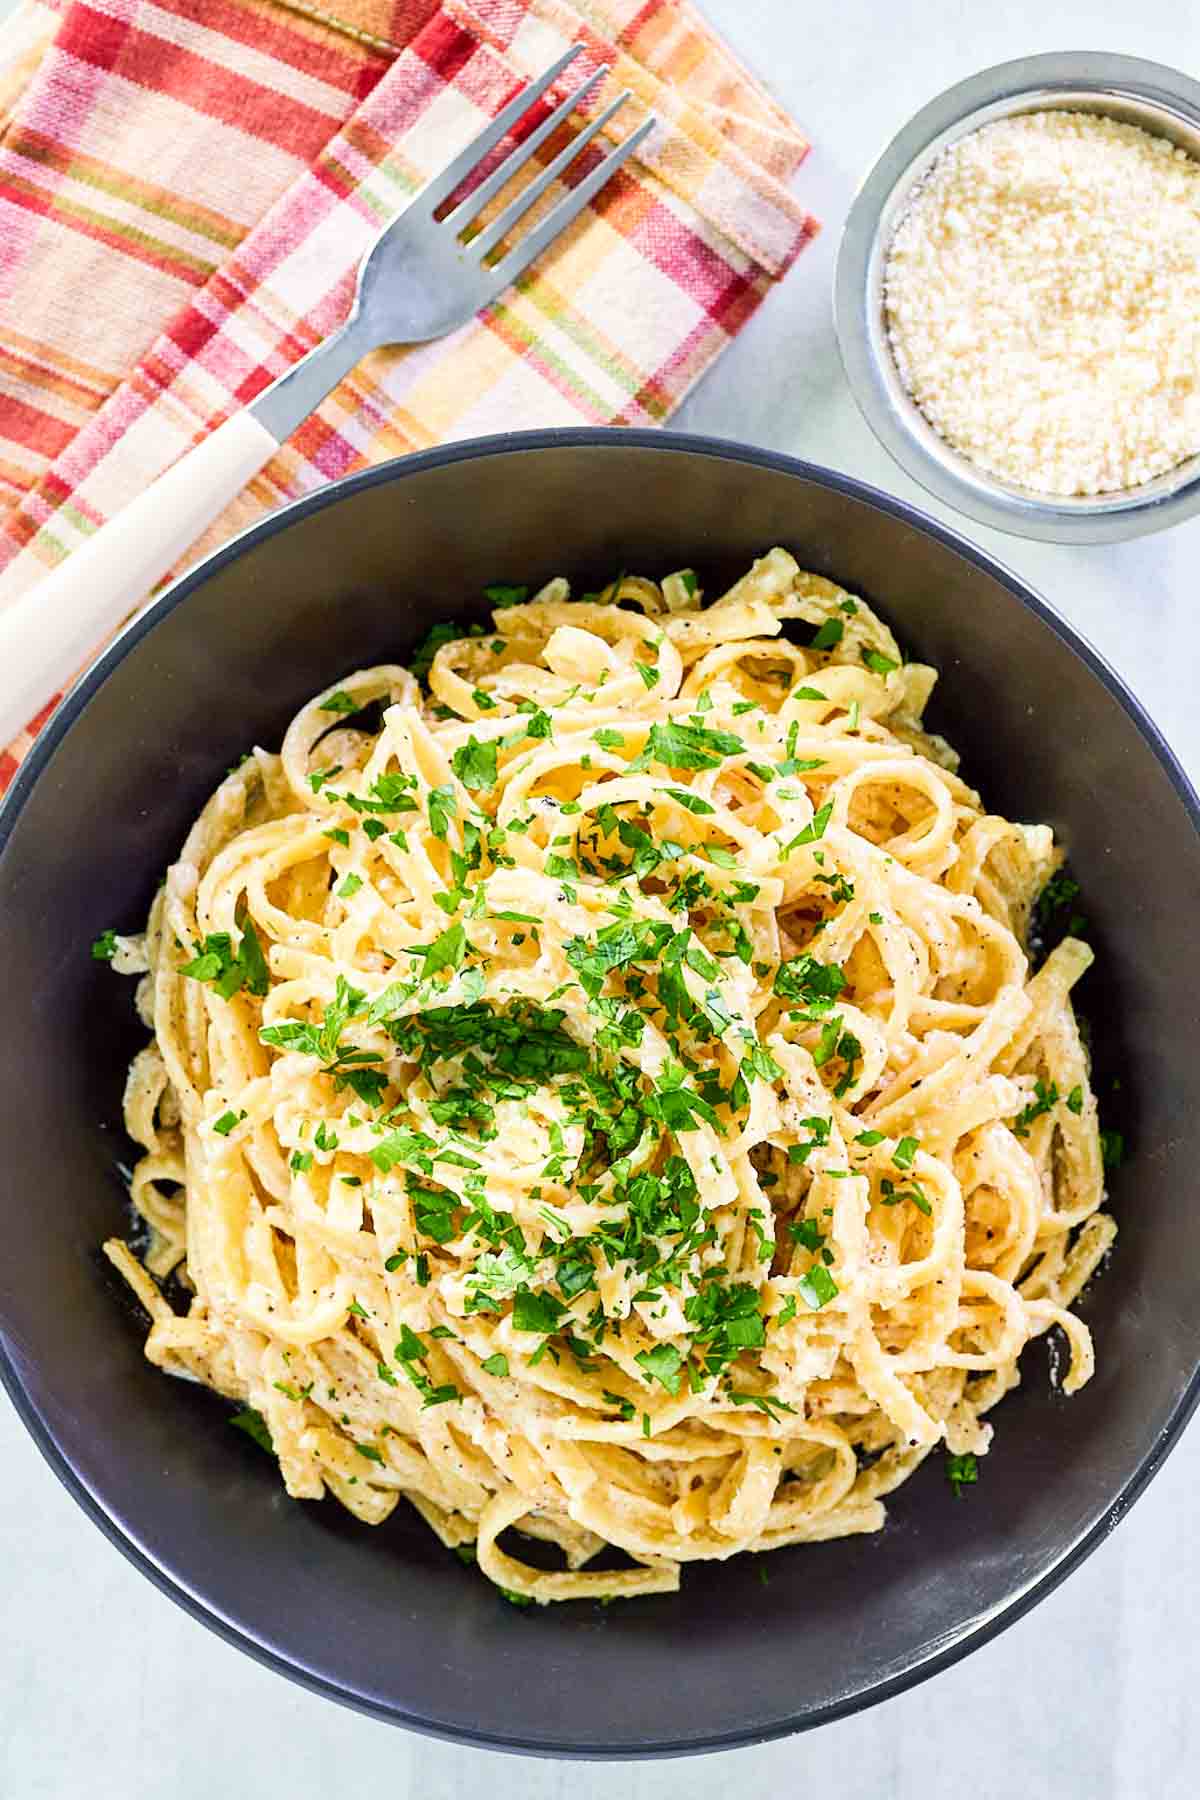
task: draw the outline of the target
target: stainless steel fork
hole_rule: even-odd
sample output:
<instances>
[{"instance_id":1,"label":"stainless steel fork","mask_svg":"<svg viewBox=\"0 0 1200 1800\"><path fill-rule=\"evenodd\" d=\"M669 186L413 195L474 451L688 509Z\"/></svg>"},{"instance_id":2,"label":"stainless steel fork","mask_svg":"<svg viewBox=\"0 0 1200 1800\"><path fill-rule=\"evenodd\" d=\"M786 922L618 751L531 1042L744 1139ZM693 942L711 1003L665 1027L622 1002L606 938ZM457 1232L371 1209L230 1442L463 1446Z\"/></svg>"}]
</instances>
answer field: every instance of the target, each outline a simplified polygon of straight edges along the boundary
<instances>
[{"instance_id":1,"label":"stainless steel fork","mask_svg":"<svg viewBox=\"0 0 1200 1800\"><path fill-rule=\"evenodd\" d=\"M441 337L465 323L498 296L541 254L636 150L656 122L650 117L571 189L534 228L495 259L521 217L566 170L630 96L626 90L592 121L483 229L464 237L486 206L601 81L608 68L598 68L443 219L434 216L568 66L582 46L575 45L510 101L469 146L429 183L381 233L360 262L355 300L347 322L178 462L32 590L0 614L0 745L10 740L48 699L71 679L99 640L125 617L328 393L370 350L385 344L411 344Z\"/></svg>"}]
</instances>

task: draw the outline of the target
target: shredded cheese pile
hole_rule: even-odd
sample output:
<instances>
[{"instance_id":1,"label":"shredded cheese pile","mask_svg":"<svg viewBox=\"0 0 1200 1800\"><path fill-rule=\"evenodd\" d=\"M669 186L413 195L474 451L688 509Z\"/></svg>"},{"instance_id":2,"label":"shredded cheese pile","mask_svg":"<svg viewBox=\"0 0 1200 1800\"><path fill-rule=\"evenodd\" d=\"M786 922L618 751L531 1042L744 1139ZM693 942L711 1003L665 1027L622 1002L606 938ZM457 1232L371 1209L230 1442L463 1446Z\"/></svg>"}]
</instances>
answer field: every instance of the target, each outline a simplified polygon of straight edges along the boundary
<instances>
[{"instance_id":1,"label":"shredded cheese pile","mask_svg":"<svg viewBox=\"0 0 1200 1800\"><path fill-rule=\"evenodd\" d=\"M1110 1244L1095 1101L1069 995L1091 952L1067 937L1032 976L1023 945L1032 905L1059 861L1050 832L989 815L921 720L935 672L902 660L892 635L867 606L775 549L707 609L690 570L570 601L567 585L493 590L494 630L439 628L419 658L431 697L403 667L366 668L303 707L277 755L257 749L220 784L165 878L143 939L107 935L117 969L144 973L138 999L153 1039L130 1069L126 1123L144 1151L131 1188L148 1242L106 1247L150 1312L149 1359L235 1399L296 1498L333 1494L364 1522L381 1523L402 1498L519 1602L673 1590L683 1563L878 1529L885 1495L943 1444L952 1481L972 1480L991 1433L983 1417L1013 1384L1028 1340L1059 1325L1069 1345L1068 1392L1089 1378L1093 1347L1070 1304ZM186 1299L178 1312L157 1284L173 1272Z\"/></svg>"},{"instance_id":2,"label":"shredded cheese pile","mask_svg":"<svg viewBox=\"0 0 1200 1800\"><path fill-rule=\"evenodd\" d=\"M1046 495L1094 495L1140 486L1200 452L1200 164L1167 140L1109 117L1055 109L996 120L946 150L912 198L889 247L884 299L890 339L903 383L938 433L973 463L1009 482Z\"/></svg>"}]
</instances>

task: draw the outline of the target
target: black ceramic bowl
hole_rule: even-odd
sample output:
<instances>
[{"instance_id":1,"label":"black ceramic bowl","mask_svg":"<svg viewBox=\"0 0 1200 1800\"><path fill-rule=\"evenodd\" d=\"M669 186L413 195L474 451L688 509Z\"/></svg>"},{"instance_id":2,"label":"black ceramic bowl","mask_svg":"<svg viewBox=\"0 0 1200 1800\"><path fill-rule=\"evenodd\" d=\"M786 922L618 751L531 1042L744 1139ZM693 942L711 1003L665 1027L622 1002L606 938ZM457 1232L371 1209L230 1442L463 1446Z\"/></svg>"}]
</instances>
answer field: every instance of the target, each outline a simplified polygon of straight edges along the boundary
<instances>
[{"instance_id":1,"label":"black ceramic bowl","mask_svg":"<svg viewBox=\"0 0 1200 1800\"><path fill-rule=\"evenodd\" d=\"M458 1739L549 1754L642 1755L735 1745L810 1726L896 1692L982 1642L1048 1590L1106 1534L1154 1472L1196 1402L1200 1320L1200 1213L1194 1201L1200 891L1196 798L1148 720L1091 651L1015 578L905 505L818 468L722 444L654 434L585 431L496 439L413 457L344 481L264 522L183 580L111 650L60 710L20 775L0 821L0 937L4 950L5 1029L0 1038L0 1141L4 1143L0 1275L4 1381L41 1449L82 1506L139 1567L197 1617L280 1672L373 1714ZM484 584L568 574L586 587L622 568L657 573L694 562L710 590L777 542L878 604L908 650L942 669L933 716L992 805L1018 819L1049 820L1068 845L1100 957L1080 996L1093 1024L1101 1104L1135 1152L1111 1183L1121 1234L1115 1258L1082 1302L1097 1339L1096 1379L1069 1402L1051 1389L1044 1346L1027 1354L1022 1387L996 1413L997 1442L968 1498L956 1502L935 1457L891 1501L883 1534L773 1554L765 1587L757 1558L688 1568L679 1596L518 1612L438 1544L414 1513L371 1531L333 1505L289 1502L267 1457L228 1425L228 1407L206 1392L166 1379L142 1360L142 1323L96 1251L126 1220L119 1103L126 1059L140 1040L128 985L88 958L89 942L106 926L135 928L193 816L220 775L252 741L275 745L296 705L349 669L402 656L433 620L481 610Z\"/></svg>"}]
</instances>

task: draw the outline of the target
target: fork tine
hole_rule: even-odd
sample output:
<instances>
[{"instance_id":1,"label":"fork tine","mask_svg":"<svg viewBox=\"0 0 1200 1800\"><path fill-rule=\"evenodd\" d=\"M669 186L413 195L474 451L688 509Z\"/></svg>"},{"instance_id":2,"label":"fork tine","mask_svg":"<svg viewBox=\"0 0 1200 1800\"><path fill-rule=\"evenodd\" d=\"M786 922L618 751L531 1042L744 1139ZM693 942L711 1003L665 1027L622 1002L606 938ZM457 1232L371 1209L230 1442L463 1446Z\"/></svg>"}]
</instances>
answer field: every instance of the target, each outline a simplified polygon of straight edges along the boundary
<instances>
[{"instance_id":1,"label":"fork tine","mask_svg":"<svg viewBox=\"0 0 1200 1800\"><path fill-rule=\"evenodd\" d=\"M550 213L497 264L484 272L494 277L490 293L493 298L518 277L554 240L637 149L658 122L652 114L630 136L622 145L608 156L556 205Z\"/></svg>"},{"instance_id":2,"label":"fork tine","mask_svg":"<svg viewBox=\"0 0 1200 1800\"><path fill-rule=\"evenodd\" d=\"M509 156L442 221L443 226L449 228L456 235L464 229L537 150L540 146L583 102L595 86L608 72L608 65L601 65L537 127L535 131L512 151Z\"/></svg>"},{"instance_id":3,"label":"fork tine","mask_svg":"<svg viewBox=\"0 0 1200 1800\"><path fill-rule=\"evenodd\" d=\"M593 121L588 124L563 150L497 217L489 226L470 242L468 248L482 260L507 237L513 226L524 214L576 159L586 146L603 128L632 94L626 89Z\"/></svg>"},{"instance_id":4,"label":"fork tine","mask_svg":"<svg viewBox=\"0 0 1200 1800\"><path fill-rule=\"evenodd\" d=\"M583 46L576 42L536 80L523 88L458 156L420 191L414 202L430 213L449 196L553 83L574 59Z\"/></svg>"}]
</instances>

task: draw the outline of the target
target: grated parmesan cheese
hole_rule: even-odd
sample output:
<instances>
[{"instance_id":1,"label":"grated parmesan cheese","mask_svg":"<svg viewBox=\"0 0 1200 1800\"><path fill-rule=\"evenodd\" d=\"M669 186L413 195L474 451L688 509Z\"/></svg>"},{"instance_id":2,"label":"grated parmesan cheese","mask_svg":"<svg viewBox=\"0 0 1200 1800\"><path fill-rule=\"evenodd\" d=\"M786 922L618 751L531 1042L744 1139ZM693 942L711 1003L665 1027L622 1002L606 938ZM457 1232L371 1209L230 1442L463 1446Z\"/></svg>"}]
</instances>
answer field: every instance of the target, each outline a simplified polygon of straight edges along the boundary
<instances>
[{"instance_id":1,"label":"grated parmesan cheese","mask_svg":"<svg viewBox=\"0 0 1200 1800\"><path fill-rule=\"evenodd\" d=\"M964 138L941 157L912 198L890 245L885 280L886 320L899 373L913 399L942 439L980 468L1046 495L1094 495L1140 485L1200 451L1200 164L1166 139L1098 114L1052 110L995 121Z\"/></svg>"}]
</instances>

